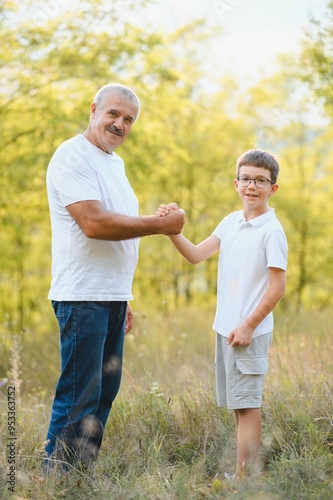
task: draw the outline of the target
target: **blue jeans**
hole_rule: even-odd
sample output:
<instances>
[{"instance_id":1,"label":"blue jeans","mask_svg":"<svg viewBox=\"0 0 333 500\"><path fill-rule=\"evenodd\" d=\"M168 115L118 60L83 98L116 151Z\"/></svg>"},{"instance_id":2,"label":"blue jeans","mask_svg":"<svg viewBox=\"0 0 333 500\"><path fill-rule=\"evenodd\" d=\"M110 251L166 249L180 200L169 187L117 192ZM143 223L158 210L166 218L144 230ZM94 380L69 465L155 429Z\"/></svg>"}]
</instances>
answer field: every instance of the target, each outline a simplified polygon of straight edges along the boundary
<instances>
[{"instance_id":1,"label":"blue jeans","mask_svg":"<svg viewBox=\"0 0 333 500\"><path fill-rule=\"evenodd\" d=\"M47 454L46 462L50 463L50 459L73 463L79 462L88 466L96 459L101 445L105 426L113 402L118 392L121 380L125 322L127 302L53 302L52 303L59 325L60 336L61 372L56 389L51 415L45 450Z\"/></svg>"}]
</instances>

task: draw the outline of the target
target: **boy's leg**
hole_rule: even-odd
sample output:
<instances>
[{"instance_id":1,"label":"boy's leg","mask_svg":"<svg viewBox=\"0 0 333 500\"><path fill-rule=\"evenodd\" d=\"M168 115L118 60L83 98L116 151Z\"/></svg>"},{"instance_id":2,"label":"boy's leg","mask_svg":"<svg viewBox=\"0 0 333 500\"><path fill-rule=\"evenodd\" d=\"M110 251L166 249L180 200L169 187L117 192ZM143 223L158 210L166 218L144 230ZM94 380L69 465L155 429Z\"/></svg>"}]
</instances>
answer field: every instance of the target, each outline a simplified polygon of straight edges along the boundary
<instances>
[{"instance_id":1,"label":"boy's leg","mask_svg":"<svg viewBox=\"0 0 333 500\"><path fill-rule=\"evenodd\" d=\"M243 409L235 410L235 416L237 432L237 463L236 478L243 475L247 468L254 470L259 467L259 450L261 439L261 414L259 408L250 408L248 409Z\"/></svg>"},{"instance_id":2,"label":"boy's leg","mask_svg":"<svg viewBox=\"0 0 333 500\"><path fill-rule=\"evenodd\" d=\"M217 334L216 355L216 373L218 406L226 406L234 411L237 433L237 464L236 477L238 477L249 467L257 468L259 464L259 450L261 438L261 415L260 411L263 381L268 365L268 349L272 339L272 333L268 333L254 339L249 347L233 347L227 344L227 339Z\"/></svg>"}]
</instances>

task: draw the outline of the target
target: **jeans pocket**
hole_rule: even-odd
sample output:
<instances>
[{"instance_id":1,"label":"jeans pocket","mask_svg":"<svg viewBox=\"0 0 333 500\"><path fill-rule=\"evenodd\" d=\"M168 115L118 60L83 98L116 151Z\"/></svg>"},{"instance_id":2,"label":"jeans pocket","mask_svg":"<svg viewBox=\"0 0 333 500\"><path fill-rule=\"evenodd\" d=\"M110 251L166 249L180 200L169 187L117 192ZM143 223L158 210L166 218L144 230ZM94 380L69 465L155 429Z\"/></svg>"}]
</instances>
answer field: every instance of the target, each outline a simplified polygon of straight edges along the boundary
<instances>
[{"instance_id":1,"label":"jeans pocket","mask_svg":"<svg viewBox=\"0 0 333 500\"><path fill-rule=\"evenodd\" d=\"M52 306L54 310L55 315L58 322L60 334L62 334L66 325L66 321L65 308L64 302L60 301L52 301Z\"/></svg>"}]
</instances>

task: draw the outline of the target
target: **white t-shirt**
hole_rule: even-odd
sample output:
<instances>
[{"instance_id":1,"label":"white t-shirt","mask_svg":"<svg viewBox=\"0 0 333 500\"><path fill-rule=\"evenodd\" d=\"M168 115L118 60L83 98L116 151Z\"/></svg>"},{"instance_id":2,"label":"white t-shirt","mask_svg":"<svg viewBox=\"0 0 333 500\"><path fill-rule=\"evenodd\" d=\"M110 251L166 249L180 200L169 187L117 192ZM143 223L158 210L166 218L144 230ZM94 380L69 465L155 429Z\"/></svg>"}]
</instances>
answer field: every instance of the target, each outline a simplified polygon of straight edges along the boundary
<instances>
[{"instance_id":1,"label":"white t-shirt","mask_svg":"<svg viewBox=\"0 0 333 500\"><path fill-rule=\"evenodd\" d=\"M283 229L275 214L273 208L264 214L249 221L245 220L243 210L232 213L223 219L213 233L221 240L218 268L217 299L217 309L213 329L224 336L228 336L231 331L242 324L246 318L250 316L257 306L265 293L269 285L269 273L268 268L272 267L286 270L288 249L286 237ZM273 330L273 314L269 313L254 331L253 338Z\"/></svg>"},{"instance_id":2,"label":"white t-shirt","mask_svg":"<svg viewBox=\"0 0 333 500\"><path fill-rule=\"evenodd\" d=\"M138 216L138 202L126 176L123 160L115 153L108 154L96 147L81 134L62 143L54 154L49 164L46 177L52 230L52 279L49 299L60 301L126 301L132 299L132 282L138 259L139 238L119 241L106 241L87 238L66 208L69 204L86 200L100 200L106 210L130 216Z\"/></svg>"}]
</instances>

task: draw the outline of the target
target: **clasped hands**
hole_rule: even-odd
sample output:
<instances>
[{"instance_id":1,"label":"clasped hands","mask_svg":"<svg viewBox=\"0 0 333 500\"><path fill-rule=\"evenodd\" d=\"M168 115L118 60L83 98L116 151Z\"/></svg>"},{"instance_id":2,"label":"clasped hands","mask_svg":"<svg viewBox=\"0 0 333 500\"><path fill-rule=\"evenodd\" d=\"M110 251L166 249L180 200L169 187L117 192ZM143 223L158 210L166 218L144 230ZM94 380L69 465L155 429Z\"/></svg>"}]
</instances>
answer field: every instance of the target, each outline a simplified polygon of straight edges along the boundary
<instances>
[{"instance_id":1,"label":"clasped hands","mask_svg":"<svg viewBox=\"0 0 333 500\"><path fill-rule=\"evenodd\" d=\"M155 213L155 216L165 218L165 223L168 225L163 225L163 229L162 233L171 237L181 233L185 222L185 211L178 207L177 203L171 203L167 205L161 204Z\"/></svg>"},{"instance_id":2,"label":"clasped hands","mask_svg":"<svg viewBox=\"0 0 333 500\"><path fill-rule=\"evenodd\" d=\"M178 210L185 214L185 213L184 209L178 207L177 203L173 202L174 203L166 204L168 205L161 204L157 210L156 209L155 215L163 217L161 216L163 216L167 215L170 211L171 210Z\"/></svg>"}]
</instances>

